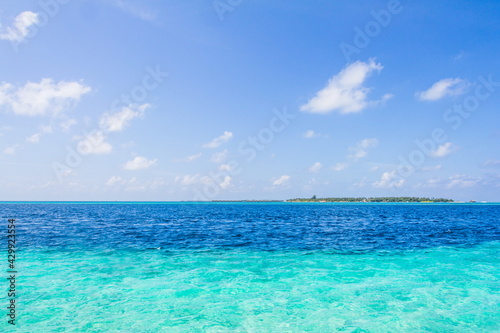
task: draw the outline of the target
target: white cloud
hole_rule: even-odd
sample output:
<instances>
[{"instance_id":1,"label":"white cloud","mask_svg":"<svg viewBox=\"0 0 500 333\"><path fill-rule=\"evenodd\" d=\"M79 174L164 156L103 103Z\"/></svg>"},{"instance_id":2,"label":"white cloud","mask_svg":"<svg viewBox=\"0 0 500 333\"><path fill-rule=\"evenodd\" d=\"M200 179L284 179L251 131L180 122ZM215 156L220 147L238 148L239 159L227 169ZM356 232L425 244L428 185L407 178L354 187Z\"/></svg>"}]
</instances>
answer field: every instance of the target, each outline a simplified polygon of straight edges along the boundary
<instances>
[{"instance_id":1,"label":"white cloud","mask_svg":"<svg viewBox=\"0 0 500 333\"><path fill-rule=\"evenodd\" d=\"M84 155L91 154L107 154L112 151L112 147L110 143L106 142L106 136L105 132L114 132L123 130L130 121L138 116L142 116L145 110L151 106L148 104L139 105L135 104L131 104L131 105L124 107L119 111L112 114L106 112L101 117L99 122L101 130L97 130L87 135L77 143L78 151ZM130 170L135 170L149 167L148 163L153 162L141 157L136 157L135 159L126 163L125 169ZM157 161L154 159L153 164Z\"/></svg>"},{"instance_id":2,"label":"white cloud","mask_svg":"<svg viewBox=\"0 0 500 333\"><path fill-rule=\"evenodd\" d=\"M41 135L41 133L36 133L26 138L25 141L28 143L38 143L40 139Z\"/></svg>"},{"instance_id":3,"label":"white cloud","mask_svg":"<svg viewBox=\"0 0 500 333\"><path fill-rule=\"evenodd\" d=\"M355 160L365 157L367 154L367 150L378 145L378 140L375 138L365 138L357 143L357 145L353 147L348 148L352 153L348 155L349 160L350 159Z\"/></svg>"},{"instance_id":4,"label":"white cloud","mask_svg":"<svg viewBox=\"0 0 500 333\"><path fill-rule=\"evenodd\" d=\"M500 166L500 160L488 160L481 164L481 166L487 167L491 166L492 167Z\"/></svg>"},{"instance_id":5,"label":"white cloud","mask_svg":"<svg viewBox=\"0 0 500 333\"><path fill-rule=\"evenodd\" d=\"M442 188L443 186L442 182L443 182L441 178L432 178L427 180L423 183L417 184L416 186L417 188L421 187L426 188L435 188L437 187Z\"/></svg>"},{"instance_id":6,"label":"white cloud","mask_svg":"<svg viewBox=\"0 0 500 333\"><path fill-rule=\"evenodd\" d=\"M39 133L35 133L28 137L26 137L25 141L28 143L37 143L39 142L42 135L43 134L52 133L53 130L51 125L43 125L40 127L40 131Z\"/></svg>"},{"instance_id":7,"label":"white cloud","mask_svg":"<svg viewBox=\"0 0 500 333\"><path fill-rule=\"evenodd\" d=\"M176 182L181 184L184 185L189 185L198 183L200 177L199 174L194 174L196 175L191 175L177 176L175 179Z\"/></svg>"},{"instance_id":8,"label":"white cloud","mask_svg":"<svg viewBox=\"0 0 500 333\"><path fill-rule=\"evenodd\" d=\"M317 162L308 168L309 172L314 173L316 173L320 171L323 167L321 163L319 162Z\"/></svg>"},{"instance_id":9,"label":"white cloud","mask_svg":"<svg viewBox=\"0 0 500 333\"><path fill-rule=\"evenodd\" d=\"M218 169L221 171L224 171L231 172L234 168L235 167L229 164L223 164L219 165Z\"/></svg>"},{"instance_id":10,"label":"white cloud","mask_svg":"<svg viewBox=\"0 0 500 333\"><path fill-rule=\"evenodd\" d=\"M80 100L81 96L91 91L91 88L78 82L68 82L62 81L55 83L52 79L44 78L39 83L29 82L20 88L5 82L0 84L0 106L8 106L16 115L34 116L57 115L76 102Z\"/></svg>"},{"instance_id":11,"label":"white cloud","mask_svg":"<svg viewBox=\"0 0 500 333\"><path fill-rule=\"evenodd\" d=\"M328 138L330 136L327 134L322 134L317 132L313 130L309 130L305 132L304 132L302 136L307 139L315 138L320 137L324 138Z\"/></svg>"},{"instance_id":12,"label":"white cloud","mask_svg":"<svg viewBox=\"0 0 500 333\"><path fill-rule=\"evenodd\" d=\"M105 186L114 186L116 185L125 183L125 181L122 177L118 176L112 176L105 184Z\"/></svg>"},{"instance_id":13,"label":"white cloud","mask_svg":"<svg viewBox=\"0 0 500 333\"><path fill-rule=\"evenodd\" d=\"M405 180L398 177L395 170L388 172L384 172L381 177L381 180L373 183L373 187L380 188L395 188L403 186L405 182Z\"/></svg>"},{"instance_id":14,"label":"white cloud","mask_svg":"<svg viewBox=\"0 0 500 333\"><path fill-rule=\"evenodd\" d=\"M197 184L205 184L205 185L213 183L213 179L207 176L200 176L200 174L196 174L194 175L190 175L178 176L175 178L175 182L185 186Z\"/></svg>"},{"instance_id":15,"label":"white cloud","mask_svg":"<svg viewBox=\"0 0 500 333\"><path fill-rule=\"evenodd\" d=\"M199 174L193 174L195 175L190 175L178 176L175 178L175 182L181 185L186 186L190 186L200 184L205 185L214 184L218 185L222 189L226 189L232 186L232 177L227 175L220 181L219 179L215 180L214 178L207 176L202 176Z\"/></svg>"},{"instance_id":16,"label":"white cloud","mask_svg":"<svg viewBox=\"0 0 500 333\"><path fill-rule=\"evenodd\" d=\"M280 186L288 184L291 178L291 177L287 175L283 175L273 181L272 184L274 186Z\"/></svg>"},{"instance_id":17,"label":"white cloud","mask_svg":"<svg viewBox=\"0 0 500 333\"><path fill-rule=\"evenodd\" d=\"M424 101L433 101L438 100L446 96L453 96L463 94L466 90L469 85L468 81L458 78L446 78L434 83L428 90L421 92L416 93L417 99Z\"/></svg>"},{"instance_id":18,"label":"white cloud","mask_svg":"<svg viewBox=\"0 0 500 333\"><path fill-rule=\"evenodd\" d=\"M5 154L11 155L15 154L17 150L20 146L20 144L17 144L10 146L4 149L3 152Z\"/></svg>"},{"instance_id":19,"label":"white cloud","mask_svg":"<svg viewBox=\"0 0 500 333\"><path fill-rule=\"evenodd\" d=\"M147 190L145 189L147 189L145 185L138 181L136 177L132 177L132 178L128 180L125 184L126 184L125 191L130 192L140 191L142 192Z\"/></svg>"},{"instance_id":20,"label":"white cloud","mask_svg":"<svg viewBox=\"0 0 500 333\"><path fill-rule=\"evenodd\" d=\"M228 154L228 150L226 148L224 151L218 152L213 154L211 160L212 162L217 163L223 163L227 158Z\"/></svg>"},{"instance_id":21,"label":"white cloud","mask_svg":"<svg viewBox=\"0 0 500 333\"><path fill-rule=\"evenodd\" d=\"M186 161L189 162L191 162L198 159L202 156L202 153L198 153L198 154L191 155L187 157L186 156Z\"/></svg>"},{"instance_id":22,"label":"white cloud","mask_svg":"<svg viewBox=\"0 0 500 333\"><path fill-rule=\"evenodd\" d=\"M480 180L480 178L477 178L469 177L465 175L455 175L451 177L450 176L449 181L446 185L447 188L456 188L454 187L462 188L466 188L471 187L477 184Z\"/></svg>"},{"instance_id":23,"label":"white cloud","mask_svg":"<svg viewBox=\"0 0 500 333\"><path fill-rule=\"evenodd\" d=\"M40 127L41 133L51 133L53 132L53 128L52 125L43 125Z\"/></svg>"},{"instance_id":24,"label":"white cloud","mask_svg":"<svg viewBox=\"0 0 500 333\"><path fill-rule=\"evenodd\" d=\"M364 176L361 180L353 184L353 187L359 188L364 187L367 185L367 178L365 177Z\"/></svg>"},{"instance_id":25,"label":"white cloud","mask_svg":"<svg viewBox=\"0 0 500 333\"><path fill-rule=\"evenodd\" d=\"M219 185L222 189L226 189L231 186L231 184L232 178L229 176L225 176L224 179Z\"/></svg>"},{"instance_id":26,"label":"white cloud","mask_svg":"<svg viewBox=\"0 0 500 333\"><path fill-rule=\"evenodd\" d=\"M125 179L119 176L111 176L105 184L105 186L110 187L118 187L122 190L129 192L153 190L157 190L165 186L168 183L162 178L157 178L147 181L143 182L139 181L135 176L129 179Z\"/></svg>"},{"instance_id":27,"label":"white cloud","mask_svg":"<svg viewBox=\"0 0 500 333\"><path fill-rule=\"evenodd\" d=\"M60 124L61 129L65 132L69 131L69 129L73 126L77 124L77 121L74 119L68 119Z\"/></svg>"},{"instance_id":28,"label":"white cloud","mask_svg":"<svg viewBox=\"0 0 500 333\"><path fill-rule=\"evenodd\" d=\"M357 145L363 149L365 149L369 148L374 147L378 144L378 140L375 138L366 138L362 140Z\"/></svg>"},{"instance_id":29,"label":"white cloud","mask_svg":"<svg viewBox=\"0 0 500 333\"><path fill-rule=\"evenodd\" d=\"M321 90L307 103L301 106L301 111L326 114L336 110L343 114L358 112L373 104L389 99L393 96L389 94L384 95L381 101L367 101L367 96L370 90L362 85L370 74L374 71L380 72L383 67L380 63L376 63L371 59L367 63L359 61L349 64L337 74L330 79L326 87Z\"/></svg>"},{"instance_id":30,"label":"white cloud","mask_svg":"<svg viewBox=\"0 0 500 333\"><path fill-rule=\"evenodd\" d=\"M304 138L313 138L318 136L318 134L313 130L310 130L306 131L303 135Z\"/></svg>"},{"instance_id":31,"label":"white cloud","mask_svg":"<svg viewBox=\"0 0 500 333\"><path fill-rule=\"evenodd\" d=\"M420 184L416 187L433 188L445 188L449 189L456 188L466 188L473 187L481 181L481 178L477 177L470 177L463 174L458 174L452 176L447 179L443 179L438 177L436 178L432 178L427 180L423 183Z\"/></svg>"},{"instance_id":32,"label":"white cloud","mask_svg":"<svg viewBox=\"0 0 500 333\"><path fill-rule=\"evenodd\" d=\"M341 163L337 163L331 168L335 171L341 171L345 169L350 165L347 163L339 162Z\"/></svg>"},{"instance_id":33,"label":"white cloud","mask_svg":"<svg viewBox=\"0 0 500 333\"><path fill-rule=\"evenodd\" d=\"M463 50L461 50L458 54L453 57L454 62L455 61L459 61L463 59L467 56L466 52Z\"/></svg>"},{"instance_id":34,"label":"white cloud","mask_svg":"<svg viewBox=\"0 0 500 333\"><path fill-rule=\"evenodd\" d=\"M196 154L195 154L188 156L184 158L179 159L175 159L174 161L179 162L192 162L202 157L202 153L198 153Z\"/></svg>"},{"instance_id":35,"label":"white cloud","mask_svg":"<svg viewBox=\"0 0 500 333\"><path fill-rule=\"evenodd\" d=\"M157 17L157 13L154 12L144 7L142 2L136 2L134 3L129 1L121 0L113 0L112 4L124 11L138 18L143 20L152 22L156 21Z\"/></svg>"},{"instance_id":36,"label":"white cloud","mask_svg":"<svg viewBox=\"0 0 500 333\"><path fill-rule=\"evenodd\" d=\"M347 155L348 162L340 162L336 164L332 167L332 170L337 171L341 171L345 169L350 166L350 164L366 156L368 149L372 148L378 145L379 141L375 138L365 138L357 143L355 146L349 147L350 154Z\"/></svg>"},{"instance_id":37,"label":"white cloud","mask_svg":"<svg viewBox=\"0 0 500 333\"><path fill-rule=\"evenodd\" d=\"M142 192L147 191L152 191L157 190L165 186L168 183L162 178L157 178L144 182L139 181L134 177L126 181L124 179L123 184L127 186L125 186L124 190L128 192L134 192L138 191Z\"/></svg>"},{"instance_id":38,"label":"white cloud","mask_svg":"<svg viewBox=\"0 0 500 333\"><path fill-rule=\"evenodd\" d=\"M124 169L127 170L135 170L146 169L150 167L156 163L157 159L152 160L148 160L147 158L140 156L136 156L133 160L129 161L124 165Z\"/></svg>"},{"instance_id":39,"label":"white cloud","mask_svg":"<svg viewBox=\"0 0 500 333\"><path fill-rule=\"evenodd\" d=\"M156 190L165 186L169 184L168 183L165 179L161 178L155 178L148 183L149 188L153 190Z\"/></svg>"},{"instance_id":40,"label":"white cloud","mask_svg":"<svg viewBox=\"0 0 500 333\"><path fill-rule=\"evenodd\" d=\"M439 178L434 178L430 179L426 181L426 185L429 187L434 187L440 183L441 181L441 179Z\"/></svg>"},{"instance_id":41,"label":"white cloud","mask_svg":"<svg viewBox=\"0 0 500 333\"><path fill-rule=\"evenodd\" d=\"M437 157L444 157L450 154L458 149L459 147L455 145L450 142L447 142L442 145L439 146L435 151L431 153L432 156Z\"/></svg>"},{"instance_id":42,"label":"white cloud","mask_svg":"<svg viewBox=\"0 0 500 333\"><path fill-rule=\"evenodd\" d=\"M222 144L232 139L233 135L233 133L228 131L226 131L219 137L215 138L211 141L208 143L202 145L203 148L216 148L220 146Z\"/></svg>"},{"instance_id":43,"label":"white cloud","mask_svg":"<svg viewBox=\"0 0 500 333\"><path fill-rule=\"evenodd\" d=\"M0 33L0 40L17 41L19 42L25 39L28 35L30 26L38 23L39 19L38 14L30 11L24 11L19 14L14 20L12 27L7 27L7 29Z\"/></svg>"},{"instance_id":44,"label":"white cloud","mask_svg":"<svg viewBox=\"0 0 500 333\"><path fill-rule=\"evenodd\" d=\"M431 171L440 170L442 167L442 165L434 165L436 166L421 167L420 170L423 171Z\"/></svg>"},{"instance_id":45,"label":"white cloud","mask_svg":"<svg viewBox=\"0 0 500 333\"><path fill-rule=\"evenodd\" d=\"M93 154L107 154L112 151L112 147L110 143L106 142L106 136L100 131L96 131L89 134L83 139L78 142L77 146L78 152L84 155Z\"/></svg>"},{"instance_id":46,"label":"white cloud","mask_svg":"<svg viewBox=\"0 0 500 333\"><path fill-rule=\"evenodd\" d=\"M13 130L13 128L9 126L0 126L0 137L4 135L6 133L4 132L9 132Z\"/></svg>"},{"instance_id":47,"label":"white cloud","mask_svg":"<svg viewBox=\"0 0 500 333\"><path fill-rule=\"evenodd\" d=\"M110 132L114 132L123 130L130 121L135 118L143 115L145 110L151 106L148 104L136 105L138 104L132 104L122 108L121 111L111 114L107 112L103 114L99 122L101 129Z\"/></svg>"}]
</instances>

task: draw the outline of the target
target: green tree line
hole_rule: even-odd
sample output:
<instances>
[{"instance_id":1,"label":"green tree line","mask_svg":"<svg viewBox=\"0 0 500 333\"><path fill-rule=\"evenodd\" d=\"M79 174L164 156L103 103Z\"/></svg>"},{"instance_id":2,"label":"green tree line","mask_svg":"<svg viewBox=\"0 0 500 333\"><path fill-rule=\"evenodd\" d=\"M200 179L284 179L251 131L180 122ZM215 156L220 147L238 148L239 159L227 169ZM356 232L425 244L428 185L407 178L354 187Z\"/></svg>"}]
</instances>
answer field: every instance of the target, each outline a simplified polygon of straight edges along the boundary
<instances>
[{"instance_id":1,"label":"green tree line","mask_svg":"<svg viewBox=\"0 0 500 333\"><path fill-rule=\"evenodd\" d=\"M289 202L455 202L451 199L439 198L417 197L337 197L317 198L315 195L311 198L298 198L286 200Z\"/></svg>"}]
</instances>

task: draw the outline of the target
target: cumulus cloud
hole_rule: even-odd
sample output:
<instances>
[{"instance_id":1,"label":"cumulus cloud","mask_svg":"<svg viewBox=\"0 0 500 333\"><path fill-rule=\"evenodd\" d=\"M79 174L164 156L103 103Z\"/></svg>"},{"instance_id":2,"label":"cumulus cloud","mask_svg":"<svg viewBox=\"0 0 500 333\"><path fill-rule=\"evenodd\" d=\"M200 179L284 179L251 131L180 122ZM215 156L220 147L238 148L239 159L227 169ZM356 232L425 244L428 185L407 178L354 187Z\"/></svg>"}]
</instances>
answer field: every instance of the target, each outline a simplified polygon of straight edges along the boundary
<instances>
[{"instance_id":1,"label":"cumulus cloud","mask_svg":"<svg viewBox=\"0 0 500 333\"><path fill-rule=\"evenodd\" d=\"M335 164L332 168L332 170L337 171L341 171L349 167L351 163L353 163L367 155L369 149L374 147L378 145L379 141L375 138L366 138L359 141L355 146L349 147L350 152L347 156L347 162L340 162Z\"/></svg>"},{"instance_id":2,"label":"cumulus cloud","mask_svg":"<svg viewBox=\"0 0 500 333\"><path fill-rule=\"evenodd\" d=\"M15 41L19 42L24 40L28 36L29 32L29 28L33 25L39 23L39 18L38 14L30 11L24 11L15 18L12 26L5 29L5 31L0 32L0 39L2 40Z\"/></svg>"},{"instance_id":3,"label":"cumulus cloud","mask_svg":"<svg viewBox=\"0 0 500 333\"><path fill-rule=\"evenodd\" d=\"M383 173L380 180L373 183L372 186L378 188L397 188L402 186L405 182L405 180L400 178L397 174L395 170L392 171Z\"/></svg>"},{"instance_id":4,"label":"cumulus cloud","mask_svg":"<svg viewBox=\"0 0 500 333\"><path fill-rule=\"evenodd\" d=\"M225 171L230 172L234 170L234 165L228 164L222 164L220 165L219 165L218 169L221 171Z\"/></svg>"},{"instance_id":5,"label":"cumulus cloud","mask_svg":"<svg viewBox=\"0 0 500 333\"><path fill-rule=\"evenodd\" d=\"M455 187L462 188L466 188L471 187L477 184L481 179L479 178L469 177L465 175L461 174L460 174L452 176L448 179L448 183L446 184L446 188L457 188Z\"/></svg>"},{"instance_id":6,"label":"cumulus cloud","mask_svg":"<svg viewBox=\"0 0 500 333\"><path fill-rule=\"evenodd\" d=\"M366 186L367 184L368 186L367 179L366 177L363 177L360 181L353 183L353 186L357 188L361 188Z\"/></svg>"},{"instance_id":7,"label":"cumulus cloud","mask_svg":"<svg viewBox=\"0 0 500 333\"><path fill-rule=\"evenodd\" d=\"M4 149L3 152L5 154L11 155L15 154L18 148L22 146L20 144L16 144L11 146L10 146Z\"/></svg>"},{"instance_id":8,"label":"cumulus cloud","mask_svg":"<svg viewBox=\"0 0 500 333\"><path fill-rule=\"evenodd\" d=\"M357 143L357 145L348 149L352 152L348 155L348 158L352 160L356 160L365 157L367 154L367 150L374 147L378 145L378 140L375 138L365 138Z\"/></svg>"},{"instance_id":9,"label":"cumulus cloud","mask_svg":"<svg viewBox=\"0 0 500 333\"><path fill-rule=\"evenodd\" d=\"M422 183L418 185L418 187L431 188L445 188L449 189L458 188L467 188L472 187L479 183L482 179L479 177L472 177L462 174L457 174L447 178L443 179L438 177L429 179Z\"/></svg>"},{"instance_id":10,"label":"cumulus cloud","mask_svg":"<svg viewBox=\"0 0 500 333\"><path fill-rule=\"evenodd\" d=\"M425 91L417 92L416 95L419 100L426 101L433 101L438 100L446 96L451 96L460 95L464 93L469 85L468 81L458 78L446 78L434 83L430 88Z\"/></svg>"},{"instance_id":11,"label":"cumulus cloud","mask_svg":"<svg viewBox=\"0 0 500 333\"><path fill-rule=\"evenodd\" d=\"M273 181L272 184L274 186L282 186L288 184L291 178L291 177L287 175L283 175Z\"/></svg>"},{"instance_id":12,"label":"cumulus cloud","mask_svg":"<svg viewBox=\"0 0 500 333\"><path fill-rule=\"evenodd\" d=\"M447 142L441 145L433 152L430 154L434 157L444 157L450 154L459 149L459 147L455 145L450 142Z\"/></svg>"},{"instance_id":13,"label":"cumulus cloud","mask_svg":"<svg viewBox=\"0 0 500 333\"><path fill-rule=\"evenodd\" d=\"M232 179L233 178L229 176L225 176L223 180L219 185L222 189L226 189L231 186Z\"/></svg>"},{"instance_id":14,"label":"cumulus cloud","mask_svg":"<svg viewBox=\"0 0 500 333\"><path fill-rule=\"evenodd\" d=\"M78 151L84 155L91 154L109 154L112 150L112 145L106 141L107 137L107 132L115 132L123 130L131 120L137 117L142 116L144 112L151 105L147 104L138 105L131 104L114 113L104 113L101 117L99 123L101 130L96 130L89 134L79 141L77 145ZM130 170L135 170L149 167L148 163L152 162L142 157L137 157L137 158L126 163L125 169ZM68 128L74 123L70 120L67 124Z\"/></svg>"},{"instance_id":15,"label":"cumulus cloud","mask_svg":"<svg viewBox=\"0 0 500 333\"><path fill-rule=\"evenodd\" d=\"M229 153L227 149L224 150L220 152L214 153L212 156L211 161L215 163L222 163L227 159L228 153Z\"/></svg>"},{"instance_id":16,"label":"cumulus cloud","mask_svg":"<svg viewBox=\"0 0 500 333\"><path fill-rule=\"evenodd\" d=\"M137 170L146 169L150 167L156 163L158 159L148 160L147 158L140 156L136 156L133 160L129 161L124 165L124 169L127 170Z\"/></svg>"},{"instance_id":17,"label":"cumulus cloud","mask_svg":"<svg viewBox=\"0 0 500 333\"><path fill-rule=\"evenodd\" d=\"M73 104L79 101L82 96L91 91L90 87L74 81L70 82L62 81L55 83L52 79L44 78L39 83L33 82L29 82L21 87L15 87L14 85L4 82L0 84L0 106L4 106L10 109L17 115L34 116L58 115Z\"/></svg>"},{"instance_id":18,"label":"cumulus cloud","mask_svg":"<svg viewBox=\"0 0 500 333\"><path fill-rule=\"evenodd\" d=\"M459 61L463 59L467 56L467 53L463 50L461 50L458 54L453 57L454 62L455 61Z\"/></svg>"},{"instance_id":19,"label":"cumulus cloud","mask_svg":"<svg viewBox=\"0 0 500 333\"><path fill-rule=\"evenodd\" d=\"M41 133L36 133L26 138L25 141L28 143L38 143L41 137Z\"/></svg>"},{"instance_id":20,"label":"cumulus cloud","mask_svg":"<svg viewBox=\"0 0 500 333\"><path fill-rule=\"evenodd\" d=\"M418 170L423 171L433 171L442 169L442 165L437 165L433 166L422 167Z\"/></svg>"},{"instance_id":21,"label":"cumulus cloud","mask_svg":"<svg viewBox=\"0 0 500 333\"><path fill-rule=\"evenodd\" d=\"M481 166L486 167L496 167L500 166L500 160L489 160L485 161L485 162L481 164Z\"/></svg>"},{"instance_id":22,"label":"cumulus cloud","mask_svg":"<svg viewBox=\"0 0 500 333\"><path fill-rule=\"evenodd\" d=\"M175 178L175 182L185 186L197 184L205 184L205 185L213 183L213 181L210 177L206 176L202 176L199 174L193 174L195 175L190 175L178 176Z\"/></svg>"},{"instance_id":23,"label":"cumulus cloud","mask_svg":"<svg viewBox=\"0 0 500 333\"><path fill-rule=\"evenodd\" d=\"M202 153L198 153L198 154L191 155L185 158L185 161L190 162L194 161L198 159L202 156Z\"/></svg>"},{"instance_id":24,"label":"cumulus cloud","mask_svg":"<svg viewBox=\"0 0 500 333\"><path fill-rule=\"evenodd\" d=\"M363 86L363 84L373 71L381 72L383 66L379 63L375 63L372 58L367 63L359 61L349 64L337 74L331 78L325 88L316 93L314 97L305 104L300 107L301 111L325 114L336 110L342 114L358 112L373 104L390 99L393 96L389 94L384 95L380 101L368 101L367 98L370 89Z\"/></svg>"},{"instance_id":25,"label":"cumulus cloud","mask_svg":"<svg viewBox=\"0 0 500 333\"><path fill-rule=\"evenodd\" d=\"M178 176L175 178L175 182L181 185L186 186L190 186L199 184L204 185L214 184L218 185L222 189L226 189L232 186L232 177L228 175L224 176L223 180L213 178L208 176L202 176L199 174L193 174L195 175L190 175Z\"/></svg>"},{"instance_id":26,"label":"cumulus cloud","mask_svg":"<svg viewBox=\"0 0 500 333\"><path fill-rule=\"evenodd\" d=\"M337 163L331 168L335 171L341 171L347 168L349 165L348 163L340 162L338 163Z\"/></svg>"},{"instance_id":27,"label":"cumulus cloud","mask_svg":"<svg viewBox=\"0 0 500 333\"><path fill-rule=\"evenodd\" d=\"M191 175L177 176L175 179L176 182L181 184L184 185L189 185L194 184L198 182L200 177L199 174L194 174L196 175Z\"/></svg>"},{"instance_id":28,"label":"cumulus cloud","mask_svg":"<svg viewBox=\"0 0 500 333\"><path fill-rule=\"evenodd\" d=\"M108 179L108 180L105 184L105 186L114 186L116 185L125 183L125 181L122 177L118 176L113 176Z\"/></svg>"},{"instance_id":29,"label":"cumulus cloud","mask_svg":"<svg viewBox=\"0 0 500 333\"><path fill-rule=\"evenodd\" d=\"M173 161L180 162L192 162L202 157L202 153L198 153L196 154L190 155L186 157L178 159L176 159Z\"/></svg>"},{"instance_id":30,"label":"cumulus cloud","mask_svg":"<svg viewBox=\"0 0 500 333\"><path fill-rule=\"evenodd\" d=\"M318 136L318 134L313 130L310 130L306 131L303 135L304 138L313 138Z\"/></svg>"},{"instance_id":31,"label":"cumulus cloud","mask_svg":"<svg viewBox=\"0 0 500 333\"><path fill-rule=\"evenodd\" d=\"M77 147L79 152L84 155L93 154L109 154L112 150L112 145L105 141L106 137L102 131L96 131L89 134L83 139L78 142Z\"/></svg>"},{"instance_id":32,"label":"cumulus cloud","mask_svg":"<svg viewBox=\"0 0 500 333\"><path fill-rule=\"evenodd\" d=\"M147 103L141 105L133 104L123 107L120 112L111 113L105 112L102 116L99 123L101 128L102 129L109 132L114 132L123 130L128 124L131 120L135 118L143 115L145 110L151 106Z\"/></svg>"},{"instance_id":33,"label":"cumulus cloud","mask_svg":"<svg viewBox=\"0 0 500 333\"><path fill-rule=\"evenodd\" d=\"M309 172L313 173L317 173L317 172L321 171L321 170L323 167L321 163L319 162L317 162L308 168Z\"/></svg>"},{"instance_id":34,"label":"cumulus cloud","mask_svg":"<svg viewBox=\"0 0 500 333\"><path fill-rule=\"evenodd\" d=\"M157 13L143 6L144 4L141 2L133 2L122 0L115 0L111 2L111 3L122 10L142 20L153 22L157 20Z\"/></svg>"},{"instance_id":35,"label":"cumulus cloud","mask_svg":"<svg viewBox=\"0 0 500 333\"><path fill-rule=\"evenodd\" d=\"M73 126L77 124L77 121L74 119L68 119L60 124L61 129L65 132L69 131L69 129Z\"/></svg>"},{"instance_id":36,"label":"cumulus cloud","mask_svg":"<svg viewBox=\"0 0 500 333\"><path fill-rule=\"evenodd\" d=\"M322 134L317 132L313 130L308 130L302 134L302 137L308 139L321 137L323 138L327 138L330 136L327 134Z\"/></svg>"},{"instance_id":37,"label":"cumulus cloud","mask_svg":"<svg viewBox=\"0 0 500 333\"><path fill-rule=\"evenodd\" d=\"M442 181L440 178L433 178L429 179L425 182L424 187L431 187L431 188L439 186L440 187L441 187L440 184Z\"/></svg>"},{"instance_id":38,"label":"cumulus cloud","mask_svg":"<svg viewBox=\"0 0 500 333\"><path fill-rule=\"evenodd\" d=\"M225 131L222 135L205 144L202 145L203 148L216 148L220 146L222 144L231 140L233 136L233 133L228 131Z\"/></svg>"},{"instance_id":39,"label":"cumulus cloud","mask_svg":"<svg viewBox=\"0 0 500 333\"><path fill-rule=\"evenodd\" d=\"M25 142L30 143L37 143L40 141L42 134L51 133L52 133L53 129L51 125L45 125L40 127L40 132L32 134L31 136L26 137Z\"/></svg>"},{"instance_id":40,"label":"cumulus cloud","mask_svg":"<svg viewBox=\"0 0 500 333\"><path fill-rule=\"evenodd\" d=\"M134 177L129 179L125 179L119 176L111 176L105 184L106 187L113 187L117 188L118 187L122 190L129 192L142 191L153 190L151 191L157 190L165 186L168 183L162 178L156 178L151 180L145 181L141 181Z\"/></svg>"}]
</instances>

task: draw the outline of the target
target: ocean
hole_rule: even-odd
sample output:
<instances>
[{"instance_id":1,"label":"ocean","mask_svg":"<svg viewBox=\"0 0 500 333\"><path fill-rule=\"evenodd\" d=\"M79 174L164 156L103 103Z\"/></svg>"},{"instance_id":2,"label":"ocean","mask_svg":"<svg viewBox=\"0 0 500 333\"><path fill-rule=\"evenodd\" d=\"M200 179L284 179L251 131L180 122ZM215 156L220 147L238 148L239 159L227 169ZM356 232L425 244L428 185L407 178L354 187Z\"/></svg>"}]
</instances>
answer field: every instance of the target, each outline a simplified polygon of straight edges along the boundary
<instances>
[{"instance_id":1,"label":"ocean","mask_svg":"<svg viewBox=\"0 0 500 333\"><path fill-rule=\"evenodd\" d=\"M476 204L262 203L215 203L141 202L121 203L57 202L53 203L3 202L0 206L0 214L5 236L10 223L16 226L15 261L8 263L8 237L3 237L4 260L3 317L0 330L22 332L379 332L500 332L500 204ZM8 297L10 275L15 275L15 297ZM11 298L15 305L15 325L8 322Z\"/></svg>"}]
</instances>

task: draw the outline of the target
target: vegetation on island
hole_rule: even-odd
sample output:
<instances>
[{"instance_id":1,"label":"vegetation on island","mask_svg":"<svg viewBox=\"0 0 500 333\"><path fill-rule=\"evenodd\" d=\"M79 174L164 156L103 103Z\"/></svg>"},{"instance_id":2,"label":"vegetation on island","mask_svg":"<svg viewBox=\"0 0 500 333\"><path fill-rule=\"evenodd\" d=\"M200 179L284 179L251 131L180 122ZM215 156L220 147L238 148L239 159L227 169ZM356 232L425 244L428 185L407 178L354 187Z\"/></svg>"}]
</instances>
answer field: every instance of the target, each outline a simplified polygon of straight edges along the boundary
<instances>
[{"instance_id":1,"label":"vegetation on island","mask_svg":"<svg viewBox=\"0 0 500 333\"><path fill-rule=\"evenodd\" d=\"M369 202L382 202L394 203L396 202L425 203L427 202L434 203L455 202L451 199L438 198L416 197L337 197L321 198L317 198L315 195L311 198L302 198L290 199L286 202Z\"/></svg>"}]
</instances>

